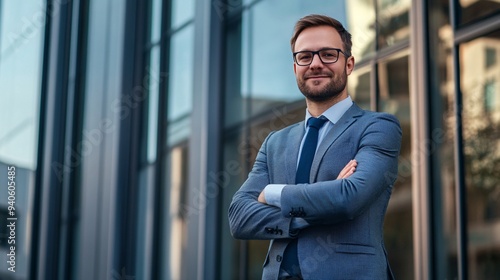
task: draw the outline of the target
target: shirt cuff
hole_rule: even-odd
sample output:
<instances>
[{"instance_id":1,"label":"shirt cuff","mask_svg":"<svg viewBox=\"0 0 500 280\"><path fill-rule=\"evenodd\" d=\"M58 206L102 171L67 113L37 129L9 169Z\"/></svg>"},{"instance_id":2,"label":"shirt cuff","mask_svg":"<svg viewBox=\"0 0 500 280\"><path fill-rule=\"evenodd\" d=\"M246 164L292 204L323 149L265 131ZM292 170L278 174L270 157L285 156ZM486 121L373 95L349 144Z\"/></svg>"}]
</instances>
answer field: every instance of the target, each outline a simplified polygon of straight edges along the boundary
<instances>
[{"instance_id":1,"label":"shirt cuff","mask_svg":"<svg viewBox=\"0 0 500 280\"><path fill-rule=\"evenodd\" d=\"M265 187L264 192L265 199L267 204L281 208L281 193L282 189L287 185L283 184L270 184Z\"/></svg>"}]
</instances>

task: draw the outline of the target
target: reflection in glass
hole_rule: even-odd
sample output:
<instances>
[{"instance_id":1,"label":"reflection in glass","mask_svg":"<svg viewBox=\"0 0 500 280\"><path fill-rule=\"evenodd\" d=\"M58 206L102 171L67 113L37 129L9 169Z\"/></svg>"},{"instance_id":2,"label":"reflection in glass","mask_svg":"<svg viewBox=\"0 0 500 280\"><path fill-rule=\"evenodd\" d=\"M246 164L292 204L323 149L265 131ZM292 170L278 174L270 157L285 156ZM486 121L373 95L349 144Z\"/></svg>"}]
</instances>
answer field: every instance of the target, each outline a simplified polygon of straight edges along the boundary
<instances>
[{"instance_id":1,"label":"reflection in glass","mask_svg":"<svg viewBox=\"0 0 500 280\"><path fill-rule=\"evenodd\" d=\"M461 24L466 24L474 21L488 16L500 12L500 2L496 1L486 0L459 0L461 10L459 15L461 16L460 21Z\"/></svg>"},{"instance_id":2,"label":"reflection in glass","mask_svg":"<svg viewBox=\"0 0 500 280\"><path fill-rule=\"evenodd\" d=\"M194 45L194 26L192 24L174 34L171 38L170 67L168 77L169 81L168 94L168 141L169 145L173 145L185 139L189 136L190 126L190 116L192 108L193 84L193 69L194 65L193 58L194 53L193 49Z\"/></svg>"},{"instance_id":3,"label":"reflection in glass","mask_svg":"<svg viewBox=\"0 0 500 280\"><path fill-rule=\"evenodd\" d=\"M378 3L377 8L379 16L377 24L378 32L378 47L381 48L393 45L404 40L409 39L410 30L409 21L409 17L412 1L408 0L381 0L376 2Z\"/></svg>"},{"instance_id":4,"label":"reflection in glass","mask_svg":"<svg viewBox=\"0 0 500 280\"><path fill-rule=\"evenodd\" d=\"M409 89L409 59L407 53L403 54L384 62L380 63L378 68L379 76L379 97L380 111L391 113L397 117L401 125L403 135L398 170L398 177L393 189L392 195L390 200L384 225L385 236L384 238L390 264L395 275L396 279L413 279L413 235L412 212L412 171L411 156L412 152L411 137L410 100Z\"/></svg>"},{"instance_id":5,"label":"reflection in glass","mask_svg":"<svg viewBox=\"0 0 500 280\"><path fill-rule=\"evenodd\" d=\"M493 279L500 274L500 144L500 91L498 84L500 77L500 64L491 65L485 60L493 58L487 55L487 49L493 48L500 51L500 32L499 31L461 45L460 46L460 74L461 90L463 94L463 149L465 160L465 179L466 187L467 211L469 279Z\"/></svg>"},{"instance_id":6,"label":"reflection in glass","mask_svg":"<svg viewBox=\"0 0 500 280\"><path fill-rule=\"evenodd\" d=\"M361 69L355 69L351 74L348 79L348 92L351 97L356 104L362 108L366 110L371 110L371 67L366 67Z\"/></svg>"},{"instance_id":7,"label":"reflection in glass","mask_svg":"<svg viewBox=\"0 0 500 280\"><path fill-rule=\"evenodd\" d=\"M191 209L187 201L187 181L188 151L187 147L183 145L179 145L170 151L165 160L167 168L165 172L165 182L162 184L164 189L161 203L163 216L162 226L161 262L163 265L161 271L161 279L183 279L182 261L184 253L183 249L186 245L186 223Z\"/></svg>"},{"instance_id":8,"label":"reflection in glass","mask_svg":"<svg viewBox=\"0 0 500 280\"><path fill-rule=\"evenodd\" d=\"M373 0L352 0L346 1L347 9L347 30L351 33L353 45L352 48L352 54L355 58L357 62L360 61L367 56L375 52L375 12Z\"/></svg>"},{"instance_id":9,"label":"reflection in glass","mask_svg":"<svg viewBox=\"0 0 500 280\"><path fill-rule=\"evenodd\" d=\"M245 160L249 144L248 142L243 141L243 130L240 126L238 129L224 132L223 149L223 156L222 163L224 168L231 165L236 165L238 172L232 172L227 174L230 183L222 194L222 209L220 218L223 222L221 232L221 258L219 270L221 271L221 279L243 279L241 275L244 268L241 267L241 256L247 244L243 241L237 240L233 238L230 232L227 216L228 211L233 195L244 181L245 172L249 169L250 163Z\"/></svg>"},{"instance_id":10,"label":"reflection in glass","mask_svg":"<svg viewBox=\"0 0 500 280\"><path fill-rule=\"evenodd\" d=\"M171 27L172 29L176 29L180 27L181 25L185 24L189 21L194 19L195 7L195 0L173 0L172 3L172 12L171 14L172 18Z\"/></svg>"}]
</instances>

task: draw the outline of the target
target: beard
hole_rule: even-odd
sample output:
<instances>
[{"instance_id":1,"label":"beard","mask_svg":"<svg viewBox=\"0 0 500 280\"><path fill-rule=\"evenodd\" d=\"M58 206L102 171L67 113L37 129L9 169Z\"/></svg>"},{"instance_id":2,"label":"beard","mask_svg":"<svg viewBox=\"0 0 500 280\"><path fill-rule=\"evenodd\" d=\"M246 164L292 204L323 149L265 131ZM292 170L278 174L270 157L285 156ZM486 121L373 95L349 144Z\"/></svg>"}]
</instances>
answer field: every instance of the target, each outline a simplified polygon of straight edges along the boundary
<instances>
[{"instance_id":1,"label":"beard","mask_svg":"<svg viewBox=\"0 0 500 280\"><path fill-rule=\"evenodd\" d=\"M305 76L301 78L297 78L297 83L299 89L306 98L312 101L317 102L321 102L334 99L338 97L343 91L346 87L347 83L347 77L346 70L344 67L344 71L338 76L337 76L330 72L328 73L319 72L317 73L314 72L309 75L316 75L320 74L329 76L331 79L324 85L320 88L314 88L306 84L308 75Z\"/></svg>"}]
</instances>

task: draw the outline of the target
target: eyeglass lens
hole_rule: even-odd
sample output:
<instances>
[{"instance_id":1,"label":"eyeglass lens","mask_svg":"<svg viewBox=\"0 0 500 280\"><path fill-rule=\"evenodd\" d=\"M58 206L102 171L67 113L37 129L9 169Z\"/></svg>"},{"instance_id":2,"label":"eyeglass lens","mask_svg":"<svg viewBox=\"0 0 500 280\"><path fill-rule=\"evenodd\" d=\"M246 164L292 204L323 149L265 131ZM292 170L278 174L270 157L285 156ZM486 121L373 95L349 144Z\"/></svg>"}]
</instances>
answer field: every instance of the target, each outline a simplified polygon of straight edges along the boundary
<instances>
[{"instance_id":1,"label":"eyeglass lens","mask_svg":"<svg viewBox=\"0 0 500 280\"><path fill-rule=\"evenodd\" d=\"M333 49L329 49L325 50L322 50L314 52L310 51L304 51L296 53L296 61L299 65L303 65L303 66L311 64L313 60L314 54L318 54L318 55L320 59L323 63L334 63L338 60L339 56L339 50Z\"/></svg>"}]
</instances>

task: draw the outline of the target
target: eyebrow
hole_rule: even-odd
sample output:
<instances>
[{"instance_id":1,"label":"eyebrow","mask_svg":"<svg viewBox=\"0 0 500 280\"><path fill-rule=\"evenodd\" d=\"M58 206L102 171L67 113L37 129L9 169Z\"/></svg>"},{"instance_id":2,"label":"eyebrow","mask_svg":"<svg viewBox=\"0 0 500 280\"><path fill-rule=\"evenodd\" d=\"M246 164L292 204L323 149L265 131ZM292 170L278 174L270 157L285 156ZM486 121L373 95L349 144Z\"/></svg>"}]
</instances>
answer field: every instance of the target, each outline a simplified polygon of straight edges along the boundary
<instances>
[{"instance_id":1,"label":"eyebrow","mask_svg":"<svg viewBox=\"0 0 500 280\"><path fill-rule=\"evenodd\" d=\"M322 48L314 50L310 49L306 49L294 51L296 52L311 51L319 51L329 49L338 49L342 51L343 51L342 48L338 47L322 47Z\"/></svg>"}]
</instances>

